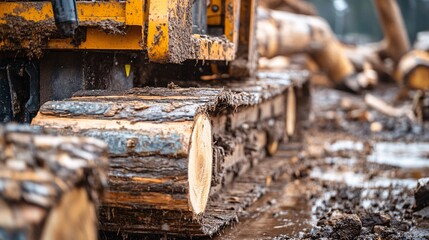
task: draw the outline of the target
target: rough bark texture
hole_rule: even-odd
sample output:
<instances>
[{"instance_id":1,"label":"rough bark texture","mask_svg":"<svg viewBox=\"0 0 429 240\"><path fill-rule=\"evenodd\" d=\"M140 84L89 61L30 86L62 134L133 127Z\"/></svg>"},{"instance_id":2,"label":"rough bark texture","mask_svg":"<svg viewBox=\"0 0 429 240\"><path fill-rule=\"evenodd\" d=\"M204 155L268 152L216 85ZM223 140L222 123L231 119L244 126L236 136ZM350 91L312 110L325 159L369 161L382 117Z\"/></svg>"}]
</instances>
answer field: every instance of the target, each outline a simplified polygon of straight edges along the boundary
<instances>
[{"instance_id":1,"label":"rough bark texture","mask_svg":"<svg viewBox=\"0 0 429 240\"><path fill-rule=\"evenodd\" d=\"M106 144L96 139L72 137L61 137L44 134L41 128L27 126L7 125L0 128L0 234L7 239L23 238L28 239L97 239L97 209L100 197L107 182L107 169L108 165Z\"/></svg>"},{"instance_id":2,"label":"rough bark texture","mask_svg":"<svg viewBox=\"0 0 429 240\"><path fill-rule=\"evenodd\" d=\"M267 187L283 173L287 170L288 166L284 162L284 158L274 158L262 162L256 167L235 179L234 184L212 196L208 205L205 213L196 219L189 213L181 211L165 211L153 209L149 210L133 209L125 209L107 206L103 206L101 212L101 222L103 222L103 229L107 231L111 231L113 236L119 236L116 230L121 230L125 235L139 233L155 233L172 235L201 236L212 235L230 223L238 221L238 213L252 204L265 193Z\"/></svg>"},{"instance_id":3,"label":"rough bark texture","mask_svg":"<svg viewBox=\"0 0 429 240\"><path fill-rule=\"evenodd\" d=\"M104 201L101 225L102 230L112 231L166 233L181 235L211 235L234 218L240 208L231 209L220 196L231 183L238 184L237 179L265 158L266 147L283 140L285 133L287 90L293 86L298 87L305 81L307 75L281 73L278 78L253 79L246 81L225 81L183 83L183 86L197 86L201 88L146 88L117 93L96 91L79 93L74 98L57 102L49 102L43 105L32 123L56 130L63 134L78 134L97 137L107 142L109 146L111 159L109 178L110 189ZM195 117L202 114L210 118L211 124L213 158L211 180L210 199L205 212L198 214L191 206L190 193L194 190L189 180L190 172L190 155L189 151L194 143L190 140L195 128ZM243 207L256 200L259 191L257 185L250 181L239 187L248 200L236 200ZM264 178L272 172L268 170L253 177Z\"/></svg>"}]
</instances>

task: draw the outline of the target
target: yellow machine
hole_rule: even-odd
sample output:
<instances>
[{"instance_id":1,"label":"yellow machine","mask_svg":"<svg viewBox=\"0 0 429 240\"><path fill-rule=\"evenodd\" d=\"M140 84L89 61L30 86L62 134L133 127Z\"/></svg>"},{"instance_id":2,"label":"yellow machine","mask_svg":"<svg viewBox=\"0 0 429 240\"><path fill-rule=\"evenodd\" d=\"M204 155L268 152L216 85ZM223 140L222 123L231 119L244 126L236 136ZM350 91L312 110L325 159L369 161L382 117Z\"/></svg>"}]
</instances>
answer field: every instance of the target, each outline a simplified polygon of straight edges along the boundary
<instances>
[{"instance_id":1,"label":"yellow machine","mask_svg":"<svg viewBox=\"0 0 429 240\"><path fill-rule=\"evenodd\" d=\"M25 70L33 81L37 81L34 76L40 75L40 85L47 88L40 90L41 103L54 99L63 99L79 89L113 89L118 90L146 84L134 80L149 71L145 67L150 63L183 63L191 59L204 66L205 61L220 61L231 64L236 59L242 59L239 65L235 72L241 75L249 75L249 70L255 67L242 62L249 60L251 49L256 5L254 1L227 0L203 1L182 0L170 1L128 0L130 1L76 1L75 6L75 16L71 15L75 22L75 31L68 35L58 32L59 20L54 22L54 16L64 17L66 10L61 4L71 1L52 1L59 9L57 15L50 1L0 1L0 22L1 26L0 47L5 78L7 78L5 66L9 66L10 85L14 85L14 72L19 72L19 65L25 65ZM1 118L13 119L17 120L18 113L12 114L10 108L6 113L0 114ZM32 101L30 111L33 116L37 104ZM37 89L31 89L31 95L36 95ZM25 103L14 103L25 109ZM22 117L18 119L29 121L29 117ZM69 7L68 13L73 12L73 6ZM34 67L29 67L29 63L34 63ZM75 80L85 78L85 82ZM14 68L10 62L17 63ZM54 89L58 85L62 89ZM5 59L15 59L10 61Z\"/></svg>"},{"instance_id":2,"label":"yellow machine","mask_svg":"<svg viewBox=\"0 0 429 240\"><path fill-rule=\"evenodd\" d=\"M77 1L77 15L82 29L75 34L74 38L63 39L47 36L41 47L59 50L109 50L146 51L150 62L164 63L168 62L179 63L188 59L234 61L238 43L249 41L249 32L252 27L253 15L255 10L254 1L225 0L209 1L206 12L197 8L201 5L207 5L206 1L197 2L193 4L191 0L161 1L127 0L129 1ZM13 25L18 21L28 27L37 26L44 30L51 30L48 26L54 17L51 2L36 2L0 2L0 24ZM12 39L5 38L0 42L2 50L16 50L16 45ZM34 42L24 40L18 44L23 48L31 48ZM201 19L192 19L192 13L198 14L206 14L206 20L197 22ZM200 29L197 24L207 23L209 28ZM246 25L239 28L240 15ZM37 34L38 29L25 30ZM216 34L209 34L213 30ZM194 31L191 30L194 23Z\"/></svg>"},{"instance_id":3,"label":"yellow machine","mask_svg":"<svg viewBox=\"0 0 429 240\"><path fill-rule=\"evenodd\" d=\"M96 137L108 143L110 151L109 189L100 212L100 228L107 232L130 234L140 233L203 236L211 235L227 224L237 219L237 212L250 205L262 195L266 187L287 168L280 158L265 163L265 156L275 154L280 143L296 135L295 124L308 116L308 109L297 115L296 103L307 104L308 92L299 90L306 85L307 74L298 72L287 74L266 74L257 78L255 70L257 57L254 39L256 0L163 0L79 1L53 0L49 1L0 1L0 101L4 107L0 109L0 122L18 121L46 127L62 134Z\"/></svg>"}]
</instances>

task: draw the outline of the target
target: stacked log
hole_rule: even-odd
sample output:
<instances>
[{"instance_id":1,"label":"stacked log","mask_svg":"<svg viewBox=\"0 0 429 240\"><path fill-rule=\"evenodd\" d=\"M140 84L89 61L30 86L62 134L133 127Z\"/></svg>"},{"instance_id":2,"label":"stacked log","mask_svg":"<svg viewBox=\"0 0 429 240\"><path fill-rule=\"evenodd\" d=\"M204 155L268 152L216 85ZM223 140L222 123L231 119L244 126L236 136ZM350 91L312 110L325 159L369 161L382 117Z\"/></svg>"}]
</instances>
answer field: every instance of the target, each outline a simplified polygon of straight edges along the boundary
<instances>
[{"instance_id":1,"label":"stacked log","mask_svg":"<svg viewBox=\"0 0 429 240\"><path fill-rule=\"evenodd\" d=\"M97 219L98 205L103 190L107 182L107 146L101 141L96 139L72 137L63 137L47 135L39 128L15 125L8 125L0 128L0 239L97 239Z\"/></svg>"},{"instance_id":2,"label":"stacked log","mask_svg":"<svg viewBox=\"0 0 429 240\"><path fill-rule=\"evenodd\" d=\"M38 116L33 120L33 124L42 125L51 129L57 129L61 134L68 135L78 134L98 138L108 143L111 160L110 165L109 191L104 199L104 203L113 207L148 209L154 207L162 209L169 209L186 211L190 209L195 214L203 213L207 200L210 187L212 167L212 139L210 122L206 114L197 112L199 107L203 105L208 100L203 98L187 97L150 96L137 93L133 93L129 95L77 97L66 101L56 102L49 102L43 105ZM198 89L195 94L200 91L211 94Z\"/></svg>"},{"instance_id":3,"label":"stacked log","mask_svg":"<svg viewBox=\"0 0 429 240\"><path fill-rule=\"evenodd\" d=\"M279 141L283 140L286 130L286 96L295 83L289 79L278 79L274 81L263 81L253 80L227 83L221 82L224 87L196 88L152 88L134 89L119 93L96 91L78 93L72 99L44 103L33 123L70 135L77 134L99 138L108 143L110 154L109 190L103 203L102 211L101 228L106 231L120 231L132 233L162 233L184 235L211 235L234 218L229 217L213 220L207 209L214 212L224 211L227 206L219 202L224 189L255 165L262 161L267 154L275 154ZM232 216L236 216L240 209L234 209ZM258 185L251 185L250 190Z\"/></svg>"}]
</instances>

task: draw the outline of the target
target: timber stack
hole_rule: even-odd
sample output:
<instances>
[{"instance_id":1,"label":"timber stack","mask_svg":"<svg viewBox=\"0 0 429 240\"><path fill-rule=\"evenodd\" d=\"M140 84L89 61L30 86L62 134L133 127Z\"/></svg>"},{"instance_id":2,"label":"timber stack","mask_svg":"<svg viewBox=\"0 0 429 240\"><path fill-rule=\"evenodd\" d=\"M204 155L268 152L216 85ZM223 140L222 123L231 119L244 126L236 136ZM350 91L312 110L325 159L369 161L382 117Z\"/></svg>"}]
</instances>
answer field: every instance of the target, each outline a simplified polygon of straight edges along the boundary
<instances>
[{"instance_id":1,"label":"timber stack","mask_svg":"<svg viewBox=\"0 0 429 240\"><path fill-rule=\"evenodd\" d=\"M98 138L108 143L110 154L109 190L104 199L101 211L101 229L107 231L130 233L151 233L196 236L204 236L211 235L230 222L236 220L238 212L258 199L267 185L267 180L278 174L282 168L278 164L268 164L253 176L246 176L246 172L264 160L266 154L272 155L276 152L279 142L286 140L294 132L286 127L292 128L295 124L296 112L291 113L294 123L287 123L287 100L295 97L294 90L307 79L301 75L295 79L290 79L291 74L285 74L283 78L274 79L221 82L217 84L213 82L198 88L157 88L149 87L114 93L103 91L86 91L78 93L71 99L47 102L41 108L37 117L33 120L33 124L40 125L66 135L80 135ZM232 203L227 204L230 198L239 199ZM289 111L297 109L294 105Z\"/></svg>"},{"instance_id":2,"label":"timber stack","mask_svg":"<svg viewBox=\"0 0 429 240\"><path fill-rule=\"evenodd\" d=\"M45 134L41 128L21 125L6 125L5 127L0 126L0 239L97 239L97 214L102 192L107 182L108 161L106 144L97 139L74 137L62 137Z\"/></svg>"}]
</instances>

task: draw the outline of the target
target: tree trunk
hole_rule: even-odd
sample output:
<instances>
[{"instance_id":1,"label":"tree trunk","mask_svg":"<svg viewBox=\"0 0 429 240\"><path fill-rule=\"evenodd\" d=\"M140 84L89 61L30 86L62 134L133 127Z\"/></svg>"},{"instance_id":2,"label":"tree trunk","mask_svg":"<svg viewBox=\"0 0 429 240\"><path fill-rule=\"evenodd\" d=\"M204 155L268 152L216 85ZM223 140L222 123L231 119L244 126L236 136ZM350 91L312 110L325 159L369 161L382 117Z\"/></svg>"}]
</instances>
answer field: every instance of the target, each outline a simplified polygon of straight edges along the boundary
<instances>
[{"instance_id":1,"label":"tree trunk","mask_svg":"<svg viewBox=\"0 0 429 240\"><path fill-rule=\"evenodd\" d=\"M52 129L56 129L62 134L72 135L77 134L99 138L108 143L111 160L110 189L103 203L113 206L128 208L136 207L140 209L147 209L154 208L186 211L191 210L193 214L199 214L204 211L209 192L212 172L212 140L211 125L207 115L196 112L201 103L193 104L191 100L187 100L187 105L175 100L168 104L168 111L162 103L154 103L149 101L148 108L140 108L139 102L123 101L119 103L123 108L109 100L92 97L76 102L46 103L40 111L39 116L34 119L33 124L40 125ZM55 106L70 111L70 115L75 114L70 118L61 118L44 115L52 113L50 108ZM109 114L106 120L98 114L99 105L107 105L107 111L112 112L114 108L122 119L115 119L115 116ZM130 121L130 119L138 119L140 115L150 118L141 120ZM89 108L87 112L80 112L85 107ZM130 115L135 111L141 111L140 114ZM83 107L69 107L75 104ZM164 116L159 109L164 109ZM188 114L196 114L194 117ZM112 117L116 120L108 120ZM76 108L79 112L74 112ZM194 120L185 120L190 118Z\"/></svg>"},{"instance_id":2,"label":"tree trunk","mask_svg":"<svg viewBox=\"0 0 429 240\"><path fill-rule=\"evenodd\" d=\"M410 45L408 37L401 13L396 1L397 0L375 0L374 2L376 7L384 35L384 41L383 39L385 45L383 51L387 57L389 57L397 64L402 56L410 50Z\"/></svg>"},{"instance_id":3,"label":"tree trunk","mask_svg":"<svg viewBox=\"0 0 429 240\"><path fill-rule=\"evenodd\" d=\"M100 138L108 143L111 157L109 179L110 188L104 201L101 229L108 231L125 230L132 232L166 233L184 235L210 235L221 226L230 222L231 218L213 220L207 211L222 212L225 206L215 198L228 186L251 168L263 160L268 149L271 155L277 150L275 146L285 135L287 92L299 81L284 77L277 79L241 81L233 82L198 82L201 88L151 88L135 89L121 93L92 92L82 93L68 100L44 103L33 123L66 134L89 136Z\"/></svg>"},{"instance_id":4,"label":"tree trunk","mask_svg":"<svg viewBox=\"0 0 429 240\"><path fill-rule=\"evenodd\" d=\"M8 239L24 238L32 239L97 239L97 211L99 200L106 183L108 162L107 157L107 146L99 140L86 138L70 137L60 137L47 135L39 128L14 125L8 125L0 128L0 186L0 234Z\"/></svg>"}]
</instances>

